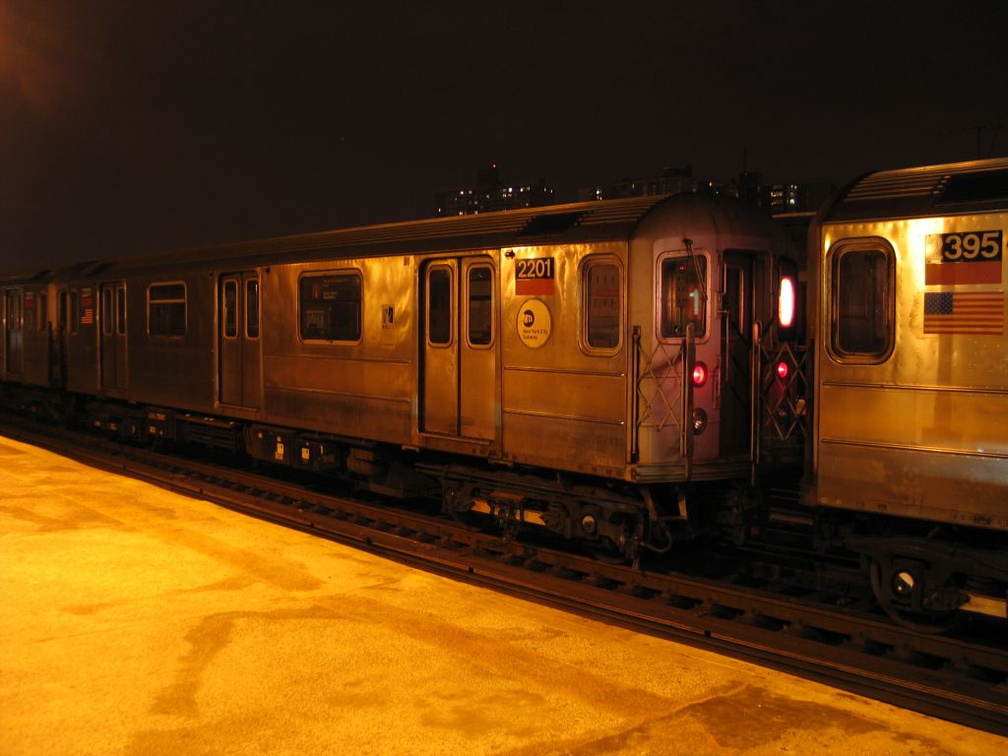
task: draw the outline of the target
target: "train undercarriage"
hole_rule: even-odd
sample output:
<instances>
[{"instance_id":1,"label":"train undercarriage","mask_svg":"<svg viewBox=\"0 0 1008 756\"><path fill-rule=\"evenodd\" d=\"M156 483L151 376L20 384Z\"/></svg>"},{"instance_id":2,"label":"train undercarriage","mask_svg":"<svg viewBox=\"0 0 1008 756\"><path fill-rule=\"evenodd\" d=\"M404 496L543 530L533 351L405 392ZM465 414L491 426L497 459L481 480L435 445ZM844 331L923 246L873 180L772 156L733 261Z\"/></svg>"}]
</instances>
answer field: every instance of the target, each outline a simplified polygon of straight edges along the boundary
<instances>
[{"instance_id":1,"label":"train undercarriage","mask_svg":"<svg viewBox=\"0 0 1008 756\"><path fill-rule=\"evenodd\" d=\"M493 528L512 538L533 530L635 565L654 562L688 544L707 543L748 555L750 570L754 560L801 554L812 567L804 572L803 582L830 582L829 567L816 566L820 557L839 558L855 567L881 607L895 622L922 632L946 632L968 612L1005 618L1008 611L1008 549L1003 534L930 525L926 531L915 521L809 509L771 484L756 492L744 482L733 484L638 486L547 471L465 463L451 457L426 456L369 441L108 400L8 385L4 387L5 404L48 422L87 428L125 441L152 446L167 443L200 447L231 456L246 455L258 461L349 480L358 488L394 498L440 499L443 514Z\"/></svg>"}]
</instances>

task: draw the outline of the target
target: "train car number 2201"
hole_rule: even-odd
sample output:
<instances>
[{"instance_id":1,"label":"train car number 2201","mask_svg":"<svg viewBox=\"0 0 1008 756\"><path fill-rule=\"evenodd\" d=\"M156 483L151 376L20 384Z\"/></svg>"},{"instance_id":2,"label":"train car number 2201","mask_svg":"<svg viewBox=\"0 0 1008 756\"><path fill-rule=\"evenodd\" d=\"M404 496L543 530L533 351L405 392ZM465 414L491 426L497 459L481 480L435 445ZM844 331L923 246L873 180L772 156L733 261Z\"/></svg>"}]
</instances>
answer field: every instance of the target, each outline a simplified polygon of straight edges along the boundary
<instances>
[{"instance_id":1,"label":"train car number 2201","mask_svg":"<svg viewBox=\"0 0 1008 756\"><path fill-rule=\"evenodd\" d=\"M515 259L515 292L519 295L553 295L555 290L555 261L553 257Z\"/></svg>"}]
</instances>

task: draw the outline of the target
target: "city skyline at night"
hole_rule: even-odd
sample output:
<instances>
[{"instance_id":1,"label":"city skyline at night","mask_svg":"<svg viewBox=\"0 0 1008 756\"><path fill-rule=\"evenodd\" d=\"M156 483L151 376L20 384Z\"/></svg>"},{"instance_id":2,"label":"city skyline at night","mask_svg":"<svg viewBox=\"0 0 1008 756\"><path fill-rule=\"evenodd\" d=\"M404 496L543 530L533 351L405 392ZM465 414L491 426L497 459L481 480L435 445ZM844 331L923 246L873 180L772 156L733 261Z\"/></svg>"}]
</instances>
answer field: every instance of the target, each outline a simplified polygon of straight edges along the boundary
<instances>
[{"instance_id":1,"label":"city skyline at night","mask_svg":"<svg viewBox=\"0 0 1008 756\"><path fill-rule=\"evenodd\" d=\"M153 1L127 7L113 0L71 0L55 5L0 0L0 269L13 270L314 230L429 217L436 194L471 187L478 167L499 164L510 180L552 191L554 201L577 200L582 190L662 177L664 166L692 166L693 176L727 182L745 172L762 175L764 184L842 183L871 170L1001 155L1008 149L1008 107L996 86L1008 72L1008 54L993 19L1001 6L985 0L954 9L938 3L843 4L716 2L708 6L583 3L542 6L523 2L488 9L450 2L432 8L396 3L378 9L305 2L276 7L227 2Z\"/></svg>"}]
</instances>

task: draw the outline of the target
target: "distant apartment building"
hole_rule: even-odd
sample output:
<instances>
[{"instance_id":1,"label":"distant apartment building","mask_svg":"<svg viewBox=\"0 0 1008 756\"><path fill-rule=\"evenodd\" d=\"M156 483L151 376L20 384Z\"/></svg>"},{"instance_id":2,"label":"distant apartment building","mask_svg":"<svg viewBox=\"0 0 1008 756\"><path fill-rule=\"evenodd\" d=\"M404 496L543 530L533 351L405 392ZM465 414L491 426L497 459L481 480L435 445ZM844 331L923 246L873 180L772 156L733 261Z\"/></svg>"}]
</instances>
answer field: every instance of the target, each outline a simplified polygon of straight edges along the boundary
<instances>
[{"instance_id":1,"label":"distant apartment building","mask_svg":"<svg viewBox=\"0 0 1008 756\"><path fill-rule=\"evenodd\" d=\"M831 192L833 187L827 182L787 183L765 184L762 173L746 171L726 182L699 178L693 175L692 165L679 168L665 168L660 175L651 178L625 179L615 184L591 187L579 191L577 199L586 200L684 193L693 193L734 197L748 204L762 208L773 215L815 211Z\"/></svg>"},{"instance_id":2,"label":"distant apartment building","mask_svg":"<svg viewBox=\"0 0 1008 756\"><path fill-rule=\"evenodd\" d=\"M780 183L769 186L766 190L766 206L772 215L779 215L793 213L805 213L817 211L834 191L836 187L830 182L824 180L795 183Z\"/></svg>"},{"instance_id":3,"label":"distant apartment building","mask_svg":"<svg viewBox=\"0 0 1008 756\"><path fill-rule=\"evenodd\" d=\"M834 189L828 181L765 184L762 173L746 171L726 182L695 177L690 164L682 167L664 168L658 176L643 178L626 178L611 184L592 186L578 190L576 199L582 201L686 193L729 196L765 210L772 215L815 212ZM567 200L556 198L553 191L542 178L535 184L513 184L502 181L496 164L477 171L477 187L442 192L436 195L436 215L443 216L473 214L492 211L544 206Z\"/></svg>"},{"instance_id":4,"label":"distant apartment building","mask_svg":"<svg viewBox=\"0 0 1008 756\"><path fill-rule=\"evenodd\" d=\"M476 187L441 192L436 195L436 215L440 216L463 215L494 211L533 207L555 204L554 192L542 178L535 184L520 184L508 183L501 180L497 164L478 170Z\"/></svg>"},{"instance_id":5,"label":"distant apartment building","mask_svg":"<svg viewBox=\"0 0 1008 756\"><path fill-rule=\"evenodd\" d=\"M705 182L701 182L693 176L691 164L680 168L665 168L658 177L638 179L625 178L615 184L599 185L579 190L578 200L596 200L683 193L701 193L708 188Z\"/></svg>"}]
</instances>

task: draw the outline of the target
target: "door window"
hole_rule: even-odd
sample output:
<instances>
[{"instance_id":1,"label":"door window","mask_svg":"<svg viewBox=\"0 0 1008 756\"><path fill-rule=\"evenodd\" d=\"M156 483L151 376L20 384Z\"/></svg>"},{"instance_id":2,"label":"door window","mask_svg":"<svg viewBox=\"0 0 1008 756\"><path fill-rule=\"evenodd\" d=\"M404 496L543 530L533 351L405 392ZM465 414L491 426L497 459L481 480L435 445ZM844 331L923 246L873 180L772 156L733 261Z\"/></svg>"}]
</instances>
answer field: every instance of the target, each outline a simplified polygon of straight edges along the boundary
<instances>
[{"instance_id":1,"label":"door window","mask_svg":"<svg viewBox=\"0 0 1008 756\"><path fill-rule=\"evenodd\" d=\"M436 346L448 346L452 341L453 307L451 292L452 288L451 270L446 267L435 267L430 270L428 278L428 327L427 331L429 343Z\"/></svg>"},{"instance_id":2,"label":"door window","mask_svg":"<svg viewBox=\"0 0 1008 756\"><path fill-rule=\"evenodd\" d=\"M224 336L227 338L237 338L238 308L238 286L237 281L233 279L225 280L223 295L223 314Z\"/></svg>"},{"instance_id":3,"label":"door window","mask_svg":"<svg viewBox=\"0 0 1008 756\"><path fill-rule=\"evenodd\" d=\"M471 346L486 346L492 343L493 335L493 284L492 267L479 265L474 265L469 268L468 275L468 341Z\"/></svg>"},{"instance_id":4,"label":"door window","mask_svg":"<svg viewBox=\"0 0 1008 756\"><path fill-rule=\"evenodd\" d=\"M259 337L260 327L260 321L259 284L258 279L250 279L246 281L246 297L245 301L246 315L246 321L245 328L247 337L254 339Z\"/></svg>"},{"instance_id":5,"label":"door window","mask_svg":"<svg viewBox=\"0 0 1008 756\"><path fill-rule=\"evenodd\" d=\"M111 289L107 287L103 287L101 304L102 310L102 333L110 336L113 332L115 321L113 303L113 293Z\"/></svg>"},{"instance_id":6,"label":"door window","mask_svg":"<svg viewBox=\"0 0 1008 756\"><path fill-rule=\"evenodd\" d=\"M881 243L840 243L832 254L831 277L831 347L837 357L863 361L882 361L891 351L894 344L894 298L892 294L895 277L895 260L891 249Z\"/></svg>"},{"instance_id":7,"label":"door window","mask_svg":"<svg viewBox=\"0 0 1008 756\"><path fill-rule=\"evenodd\" d=\"M126 296L125 287L121 285L116 289L116 331L118 335L125 335L126 331Z\"/></svg>"},{"instance_id":8,"label":"door window","mask_svg":"<svg viewBox=\"0 0 1008 756\"><path fill-rule=\"evenodd\" d=\"M707 262L705 257L697 255L693 257L673 257L664 259L661 264L661 302L660 333L663 338L685 337L687 325L693 323L693 337L703 337L706 333L706 306L704 284L706 277Z\"/></svg>"}]
</instances>

